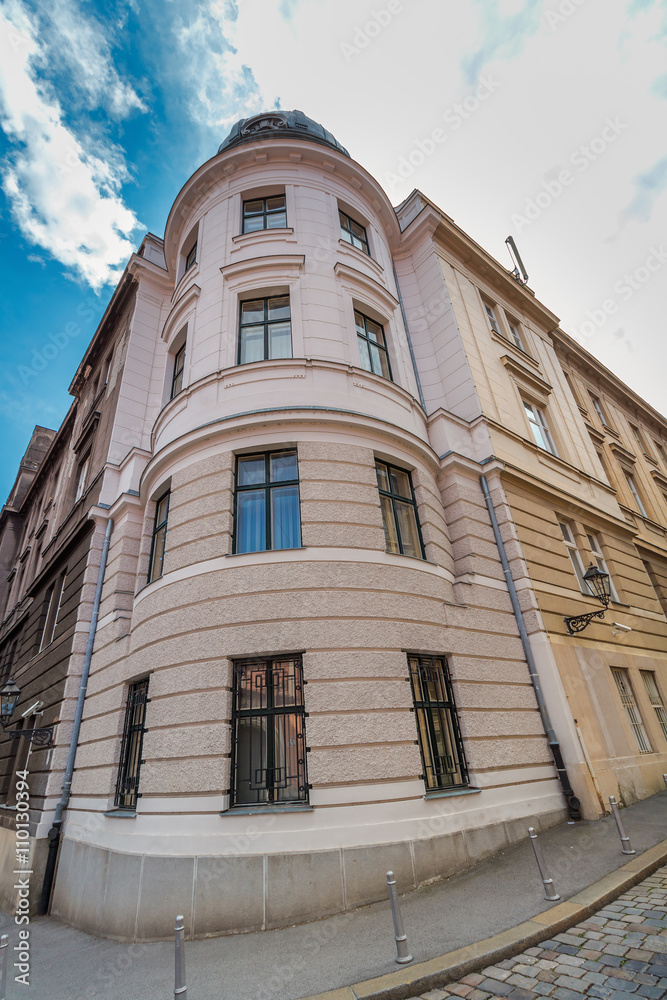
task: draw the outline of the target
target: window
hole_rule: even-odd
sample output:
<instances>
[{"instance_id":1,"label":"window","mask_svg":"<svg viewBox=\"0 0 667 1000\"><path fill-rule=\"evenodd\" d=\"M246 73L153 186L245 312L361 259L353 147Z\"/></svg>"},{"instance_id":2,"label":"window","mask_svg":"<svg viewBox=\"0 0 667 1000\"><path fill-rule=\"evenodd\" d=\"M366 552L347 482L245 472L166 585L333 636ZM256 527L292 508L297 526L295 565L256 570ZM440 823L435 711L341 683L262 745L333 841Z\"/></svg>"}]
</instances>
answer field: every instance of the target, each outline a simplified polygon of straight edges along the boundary
<instances>
[{"instance_id":1,"label":"window","mask_svg":"<svg viewBox=\"0 0 667 1000\"><path fill-rule=\"evenodd\" d=\"M235 506L235 542L234 551L238 553L278 549L295 548L301 546L297 454L296 450L237 456Z\"/></svg>"},{"instance_id":2,"label":"window","mask_svg":"<svg viewBox=\"0 0 667 1000\"><path fill-rule=\"evenodd\" d=\"M486 301L483 301L483 306L492 330L497 334L502 336L496 315L494 307Z\"/></svg>"},{"instance_id":3,"label":"window","mask_svg":"<svg viewBox=\"0 0 667 1000\"><path fill-rule=\"evenodd\" d=\"M89 455L80 462L78 468L77 485L75 497L75 504L82 497L85 491L89 465L90 456Z\"/></svg>"},{"instance_id":4,"label":"window","mask_svg":"<svg viewBox=\"0 0 667 1000\"><path fill-rule=\"evenodd\" d=\"M612 667L611 669L626 715L634 734L637 744L640 753L651 753L652 749L639 711L626 669Z\"/></svg>"},{"instance_id":5,"label":"window","mask_svg":"<svg viewBox=\"0 0 667 1000\"><path fill-rule=\"evenodd\" d=\"M653 589L662 609L663 612L667 618L667 599L661 587L657 576L650 563L642 560L644 567L651 582Z\"/></svg>"},{"instance_id":6,"label":"window","mask_svg":"<svg viewBox=\"0 0 667 1000\"><path fill-rule=\"evenodd\" d=\"M644 670L640 671L647 693L650 702L655 711L657 719L662 731L664 737L667 741L667 713L656 683L656 674L652 671Z\"/></svg>"},{"instance_id":7,"label":"window","mask_svg":"<svg viewBox=\"0 0 667 1000\"><path fill-rule=\"evenodd\" d=\"M108 384L111 368L113 357L113 352L109 354L104 363L103 373L103 384L106 385Z\"/></svg>"},{"instance_id":8,"label":"window","mask_svg":"<svg viewBox=\"0 0 667 1000\"><path fill-rule=\"evenodd\" d=\"M339 216L341 232L341 238L353 246L363 251L370 256L370 252L366 229L341 210L339 210Z\"/></svg>"},{"instance_id":9,"label":"window","mask_svg":"<svg viewBox=\"0 0 667 1000\"><path fill-rule=\"evenodd\" d=\"M302 663L300 655L270 659L239 661L234 664L232 777L231 806L308 802L308 787L306 776L305 718L303 695Z\"/></svg>"},{"instance_id":10,"label":"window","mask_svg":"<svg viewBox=\"0 0 667 1000\"><path fill-rule=\"evenodd\" d=\"M117 808L134 810L141 794L138 790L141 766L143 762L141 758L145 726L146 710L149 680L146 678L129 685L115 797L114 803Z\"/></svg>"},{"instance_id":11,"label":"window","mask_svg":"<svg viewBox=\"0 0 667 1000\"><path fill-rule=\"evenodd\" d=\"M664 447L660 442L654 440L654 444L657 452L662 462L663 466L667 469L667 452Z\"/></svg>"},{"instance_id":12,"label":"window","mask_svg":"<svg viewBox=\"0 0 667 1000\"><path fill-rule=\"evenodd\" d=\"M290 310L289 296L279 296L241 302L239 337L239 364L279 358L288 358L292 357Z\"/></svg>"},{"instance_id":13,"label":"window","mask_svg":"<svg viewBox=\"0 0 667 1000\"><path fill-rule=\"evenodd\" d=\"M468 785L467 770L447 662L444 657L408 656L409 668L419 741L424 771L423 778L427 789L437 789Z\"/></svg>"},{"instance_id":14,"label":"window","mask_svg":"<svg viewBox=\"0 0 667 1000\"><path fill-rule=\"evenodd\" d=\"M283 228L287 227L285 195L273 196L275 197L262 198L243 202L243 209L242 232L247 233L269 229Z\"/></svg>"},{"instance_id":15,"label":"window","mask_svg":"<svg viewBox=\"0 0 667 1000\"><path fill-rule=\"evenodd\" d=\"M39 652L53 641L57 621L60 608L66 575L66 571L63 571L57 579L48 587L45 597L46 614L39 646Z\"/></svg>"},{"instance_id":16,"label":"window","mask_svg":"<svg viewBox=\"0 0 667 1000\"><path fill-rule=\"evenodd\" d=\"M170 396L171 400L183 389L183 378L185 359L185 344L174 354L174 365Z\"/></svg>"},{"instance_id":17,"label":"window","mask_svg":"<svg viewBox=\"0 0 667 1000\"><path fill-rule=\"evenodd\" d=\"M383 327L355 309L354 315L362 368L392 380L392 376L384 334Z\"/></svg>"},{"instance_id":18,"label":"window","mask_svg":"<svg viewBox=\"0 0 667 1000\"><path fill-rule=\"evenodd\" d=\"M631 429L640 451L644 455L649 458L651 458L650 450L641 430L637 426L630 424Z\"/></svg>"},{"instance_id":19,"label":"window","mask_svg":"<svg viewBox=\"0 0 667 1000\"><path fill-rule=\"evenodd\" d=\"M523 400L523 404L531 429L536 444L544 450L556 456L558 455L545 415L541 409L533 404Z\"/></svg>"},{"instance_id":20,"label":"window","mask_svg":"<svg viewBox=\"0 0 667 1000\"><path fill-rule=\"evenodd\" d=\"M600 570L608 574L611 600L618 603L619 599L613 581L602 552L599 536L595 534L587 532L587 537L593 556L594 565Z\"/></svg>"},{"instance_id":21,"label":"window","mask_svg":"<svg viewBox=\"0 0 667 1000\"><path fill-rule=\"evenodd\" d=\"M385 535L386 551L421 558L425 558L412 483L410 474L404 470L393 466L385 462L377 460L375 464Z\"/></svg>"},{"instance_id":22,"label":"window","mask_svg":"<svg viewBox=\"0 0 667 1000\"><path fill-rule=\"evenodd\" d=\"M197 259L197 242L195 242L191 249L187 254L185 258L185 273L196 263Z\"/></svg>"},{"instance_id":23,"label":"window","mask_svg":"<svg viewBox=\"0 0 667 1000\"><path fill-rule=\"evenodd\" d=\"M591 400L594 408L599 418L601 423L605 427L609 427L608 422L606 418L599 399L591 394Z\"/></svg>"},{"instance_id":24,"label":"window","mask_svg":"<svg viewBox=\"0 0 667 1000\"><path fill-rule=\"evenodd\" d=\"M156 503L156 507L148 574L148 584L163 575L163 562L164 558L170 495L168 490Z\"/></svg>"},{"instance_id":25,"label":"window","mask_svg":"<svg viewBox=\"0 0 667 1000\"><path fill-rule=\"evenodd\" d=\"M508 317L507 319L511 337L515 345L520 349L525 352L525 347L521 335L518 323L514 320Z\"/></svg>"},{"instance_id":26,"label":"window","mask_svg":"<svg viewBox=\"0 0 667 1000\"><path fill-rule=\"evenodd\" d=\"M577 579L581 592L589 596L592 594L584 578L584 567L573 533L571 525L567 522L558 520L559 526Z\"/></svg>"},{"instance_id":27,"label":"window","mask_svg":"<svg viewBox=\"0 0 667 1000\"><path fill-rule=\"evenodd\" d=\"M640 514L645 517L648 516L638 492L635 484L633 475L627 472L624 473L630 491Z\"/></svg>"}]
</instances>

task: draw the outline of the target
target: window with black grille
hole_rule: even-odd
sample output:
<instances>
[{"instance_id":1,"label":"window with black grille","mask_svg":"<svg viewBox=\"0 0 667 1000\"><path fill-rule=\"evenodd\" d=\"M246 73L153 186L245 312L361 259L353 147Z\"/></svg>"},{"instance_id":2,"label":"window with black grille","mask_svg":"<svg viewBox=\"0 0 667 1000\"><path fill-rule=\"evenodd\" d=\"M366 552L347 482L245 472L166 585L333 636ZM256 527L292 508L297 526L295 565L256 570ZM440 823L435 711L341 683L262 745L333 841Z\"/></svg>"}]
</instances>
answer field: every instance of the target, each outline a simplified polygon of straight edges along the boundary
<instances>
[{"instance_id":1,"label":"window with black grille","mask_svg":"<svg viewBox=\"0 0 667 1000\"><path fill-rule=\"evenodd\" d=\"M302 664L300 656L240 661L234 666L232 779L231 806L261 805L308 802L308 787L307 783Z\"/></svg>"},{"instance_id":2,"label":"window with black grille","mask_svg":"<svg viewBox=\"0 0 667 1000\"><path fill-rule=\"evenodd\" d=\"M444 657L409 656L408 659L416 719L424 771L423 776L427 789L441 789L468 785L467 768L447 662Z\"/></svg>"},{"instance_id":3,"label":"window with black grille","mask_svg":"<svg viewBox=\"0 0 667 1000\"><path fill-rule=\"evenodd\" d=\"M124 809L135 809L139 793L139 783L141 766L143 762L141 758L145 728L146 708L148 701L148 677L129 685L115 799L115 806Z\"/></svg>"}]
</instances>

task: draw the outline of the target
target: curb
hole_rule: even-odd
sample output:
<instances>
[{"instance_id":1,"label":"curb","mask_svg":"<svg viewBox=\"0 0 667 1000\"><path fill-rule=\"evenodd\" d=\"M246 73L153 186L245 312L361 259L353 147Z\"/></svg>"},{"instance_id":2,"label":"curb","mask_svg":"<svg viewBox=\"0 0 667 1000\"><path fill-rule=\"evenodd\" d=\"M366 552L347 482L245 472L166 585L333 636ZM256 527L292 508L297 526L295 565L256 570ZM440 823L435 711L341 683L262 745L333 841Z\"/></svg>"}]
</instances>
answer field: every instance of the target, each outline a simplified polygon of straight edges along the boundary
<instances>
[{"instance_id":1,"label":"curb","mask_svg":"<svg viewBox=\"0 0 667 1000\"><path fill-rule=\"evenodd\" d=\"M444 986L480 969L516 955L528 948L540 943L584 920L653 873L667 862L667 841L666 839L567 900L536 915L523 923L486 939L396 972L323 993L300 998L298 1000L408 1000L436 987Z\"/></svg>"}]
</instances>

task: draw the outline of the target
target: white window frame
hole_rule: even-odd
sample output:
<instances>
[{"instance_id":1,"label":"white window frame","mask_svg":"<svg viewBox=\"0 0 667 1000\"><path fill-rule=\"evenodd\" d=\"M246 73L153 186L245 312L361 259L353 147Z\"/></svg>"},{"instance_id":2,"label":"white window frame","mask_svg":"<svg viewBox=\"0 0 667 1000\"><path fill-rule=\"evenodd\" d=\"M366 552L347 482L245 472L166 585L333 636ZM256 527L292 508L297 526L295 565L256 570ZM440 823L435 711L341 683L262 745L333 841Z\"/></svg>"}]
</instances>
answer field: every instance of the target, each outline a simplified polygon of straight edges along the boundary
<instances>
[{"instance_id":1,"label":"white window frame","mask_svg":"<svg viewBox=\"0 0 667 1000\"><path fill-rule=\"evenodd\" d=\"M559 517L558 522L565 545L581 592L587 596L591 596L591 592L584 578L585 568L580 554L578 548L570 522L564 520Z\"/></svg>"},{"instance_id":2,"label":"white window frame","mask_svg":"<svg viewBox=\"0 0 667 1000\"><path fill-rule=\"evenodd\" d=\"M486 317L492 331L501 337L502 335L496 311L496 307L482 298L482 301Z\"/></svg>"},{"instance_id":3,"label":"white window frame","mask_svg":"<svg viewBox=\"0 0 667 1000\"><path fill-rule=\"evenodd\" d=\"M638 509L638 512L644 517L649 517L639 494L635 483L633 474L626 471L624 473L630 492L634 499Z\"/></svg>"},{"instance_id":4,"label":"white window frame","mask_svg":"<svg viewBox=\"0 0 667 1000\"><path fill-rule=\"evenodd\" d=\"M64 570L51 586L47 610L39 646L39 653L51 643L54 637L62 600L66 578L66 572Z\"/></svg>"},{"instance_id":5,"label":"white window frame","mask_svg":"<svg viewBox=\"0 0 667 1000\"><path fill-rule=\"evenodd\" d=\"M88 454L79 466L77 485L75 498L74 502L76 503L82 497L85 492L90 458L90 454Z\"/></svg>"},{"instance_id":6,"label":"white window frame","mask_svg":"<svg viewBox=\"0 0 667 1000\"><path fill-rule=\"evenodd\" d=\"M644 754L653 752L634 693L627 669L611 666L611 670L621 702L626 714L627 719L635 737L639 753Z\"/></svg>"},{"instance_id":7,"label":"white window frame","mask_svg":"<svg viewBox=\"0 0 667 1000\"><path fill-rule=\"evenodd\" d=\"M616 589L614 585L613 580L606 563L602 550L599 537L596 533L587 530L586 532L588 541L593 555L593 561L598 569L608 574L609 578L610 595L613 602L620 603Z\"/></svg>"},{"instance_id":8,"label":"white window frame","mask_svg":"<svg viewBox=\"0 0 667 1000\"><path fill-rule=\"evenodd\" d=\"M542 409L535 404L522 398L523 407L536 445L546 452L558 457L558 452L549 427L547 419Z\"/></svg>"},{"instance_id":9,"label":"white window frame","mask_svg":"<svg viewBox=\"0 0 667 1000\"><path fill-rule=\"evenodd\" d=\"M519 323L512 318L506 316L509 332L510 330L511 337L516 347L523 351L525 353L527 353L526 347L524 343Z\"/></svg>"},{"instance_id":10,"label":"white window frame","mask_svg":"<svg viewBox=\"0 0 667 1000\"><path fill-rule=\"evenodd\" d=\"M639 670L645 686L648 698L654 710L665 740L667 740L667 714L662 697L658 688L656 675L654 671L646 670Z\"/></svg>"},{"instance_id":11,"label":"white window frame","mask_svg":"<svg viewBox=\"0 0 667 1000\"><path fill-rule=\"evenodd\" d=\"M592 403L594 409L600 420L601 424L605 427L610 427L609 423L604 413L600 399L591 393L589 393Z\"/></svg>"}]
</instances>

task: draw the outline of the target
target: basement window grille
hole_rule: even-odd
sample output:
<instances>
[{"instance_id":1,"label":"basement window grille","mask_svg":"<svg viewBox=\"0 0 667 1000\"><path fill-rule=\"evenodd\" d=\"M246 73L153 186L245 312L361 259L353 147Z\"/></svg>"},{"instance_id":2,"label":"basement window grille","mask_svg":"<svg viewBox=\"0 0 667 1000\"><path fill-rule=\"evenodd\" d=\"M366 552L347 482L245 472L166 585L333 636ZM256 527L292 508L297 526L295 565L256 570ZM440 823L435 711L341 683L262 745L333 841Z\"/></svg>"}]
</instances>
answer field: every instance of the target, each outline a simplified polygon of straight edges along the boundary
<instances>
[{"instance_id":1,"label":"basement window grille","mask_svg":"<svg viewBox=\"0 0 667 1000\"><path fill-rule=\"evenodd\" d=\"M424 771L424 779L427 789L441 789L468 785L468 775L463 745L447 662L444 657L409 656L408 660L417 727Z\"/></svg>"},{"instance_id":2,"label":"basement window grille","mask_svg":"<svg viewBox=\"0 0 667 1000\"><path fill-rule=\"evenodd\" d=\"M640 753L649 753L653 751L645 729L626 670L622 668L611 667L611 670L615 680L622 704L636 740Z\"/></svg>"},{"instance_id":3,"label":"basement window grille","mask_svg":"<svg viewBox=\"0 0 667 1000\"><path fill-rule=\"evenodd\" d=\"M146 678L129 685L115 799L115 806L124 809L136 809L137 798L142 794L138 792L141 766L143 762L141 758L145 728L146 706L149 700L147 696L149 680Z\"/></svg>"},{"instance_id":4,"label":"basement window grille","mask_svg":"<svg viewBox=\"0 0 667 1000\"><path fill-rule=\"evenodd\" d=\"M667 715L662 698L658 689L654 672L642 670L640 672L651 704L655 712L664 737L667 741Z\"/></svg>"}]
</instances>

